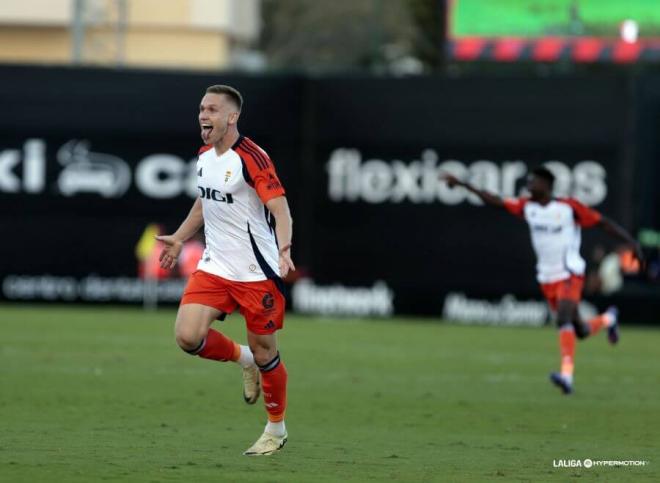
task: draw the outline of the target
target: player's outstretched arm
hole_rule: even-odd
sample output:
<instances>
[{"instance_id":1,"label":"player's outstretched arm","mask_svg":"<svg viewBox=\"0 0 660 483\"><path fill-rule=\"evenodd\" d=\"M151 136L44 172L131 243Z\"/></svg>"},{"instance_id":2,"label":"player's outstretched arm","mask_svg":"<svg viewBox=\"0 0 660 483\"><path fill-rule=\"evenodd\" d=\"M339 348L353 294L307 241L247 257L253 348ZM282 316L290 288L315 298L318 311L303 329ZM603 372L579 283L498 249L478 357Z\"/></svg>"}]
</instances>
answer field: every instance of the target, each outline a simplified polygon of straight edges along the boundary
<instances>
[{"instance_id":1,"label":"player's outstretched arm","mask_svg":"<svg viewBox=\"0 0 660 483\"><path fill-rule=\"evenodd\" d=\"M156 239L164 243L165 246L162 251L159 258L161 268L167 269L171 269L175 267L184 242L190 238L200 229L203 224L203 217L201 200L198 198L193 205L188 215L174 234L168 235L156 236Z\"/></svg>"},{"instance_id":2,"label":"player's outstretched arm","mask_svg":"<svg viewBox=\"0 0 660 483\"><path fill-rule=\"evenodd\" d=\"M292 220L287 200L285 196L278 196L267 201L266 206L274 217L276 222L276 233L279 249L279 263L280 275L283 279L288 275L289 271L295 271L295 266L291 258L292 234Z\"/></svg>"},{"instance_id":3,"label":"player's outstretched arm","mask_svg":"<svg viewBox=\"0 0 660 483\"><path fill-rule=\"evenodd\" d=\"M456 177L447 173L440 174L440 179L446 181L449 187L452 188L456 186L460 186L477 195L483 202L492 206L504 208L504 201L498 196L483 190L478 189L466 182L460 180Z\"/></svg>"},{"instance_id":4,"label":"player's outstretched arm","mask_svg":"<svg viewBox=\"0 0 660 483\"><path fill-rule=\"evenodd\" d=\"M644 261L643 253L640 244L633 238L629 232L617 223L608 217L602 216L599 225L605 231L612 236L628 244L632 247L639 262L643 265Z\"/></svg>"}]
</instances>

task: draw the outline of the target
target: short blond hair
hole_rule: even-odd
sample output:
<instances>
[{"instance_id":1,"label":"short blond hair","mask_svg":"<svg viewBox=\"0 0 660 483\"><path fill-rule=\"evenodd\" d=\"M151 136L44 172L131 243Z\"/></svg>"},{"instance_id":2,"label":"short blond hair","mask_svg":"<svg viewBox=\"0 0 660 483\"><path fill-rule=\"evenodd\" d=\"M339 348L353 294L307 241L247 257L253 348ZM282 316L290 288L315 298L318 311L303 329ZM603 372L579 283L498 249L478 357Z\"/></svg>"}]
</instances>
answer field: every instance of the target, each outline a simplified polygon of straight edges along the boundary
<instances>
[{"instance_id":1,"label":"short blond hair","mask_svg":"<svg viewBox=\"0 0 660 483\"><path fill-rule=\"evenodd\" d=\"M235 103L238 110L240 112L242 108L243 102L242 96L239 91L232 87L227 85L213 85L206 88L206 93L217 94L223 94L227 96Z\"/></svg>"}]
</instances>

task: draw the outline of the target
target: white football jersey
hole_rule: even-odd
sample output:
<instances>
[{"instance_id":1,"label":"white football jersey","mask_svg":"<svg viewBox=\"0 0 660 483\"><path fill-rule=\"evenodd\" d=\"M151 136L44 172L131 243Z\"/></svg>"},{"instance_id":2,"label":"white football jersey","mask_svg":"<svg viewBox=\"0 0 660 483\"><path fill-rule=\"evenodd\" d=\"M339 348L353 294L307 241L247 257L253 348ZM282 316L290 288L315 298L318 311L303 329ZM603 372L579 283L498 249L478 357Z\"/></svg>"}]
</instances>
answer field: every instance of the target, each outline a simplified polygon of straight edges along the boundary
<instances>
[{"instance_id":1,"label":"white football jersey","mask_svg":"<svg viewBox=\"0 0 660 483\"><path fill-rule=\"evenodd\" d=\"M286 194L277 176L272 162L266 153L247 137L241 136L231 148L219 157L211 145L201 148L196 168L197 174L198 195L202 202L206 247L197 269L234 281L248 282L279 278L279 256L274 226L274 219L264 205L268 200Z\"/></svg>"},{"instance_id":2,"label":"white football jersey","mask_svg":"<svg viewBox=\"0 0 660 483\"><path fill-rule=\"evenodd\" d=\"M539 283L550 283L566 279L572 275L584 276L586 264L580 254L581 236L581 227L591 227L598 223L602 218L600 213L584 205L575 199L565 198L553 199L547 205L542 205L527 198L505 199L505 207L510 213L524 218L529 226L532 244L537 258L537 279Z\"/></svg>"}]
</instances>

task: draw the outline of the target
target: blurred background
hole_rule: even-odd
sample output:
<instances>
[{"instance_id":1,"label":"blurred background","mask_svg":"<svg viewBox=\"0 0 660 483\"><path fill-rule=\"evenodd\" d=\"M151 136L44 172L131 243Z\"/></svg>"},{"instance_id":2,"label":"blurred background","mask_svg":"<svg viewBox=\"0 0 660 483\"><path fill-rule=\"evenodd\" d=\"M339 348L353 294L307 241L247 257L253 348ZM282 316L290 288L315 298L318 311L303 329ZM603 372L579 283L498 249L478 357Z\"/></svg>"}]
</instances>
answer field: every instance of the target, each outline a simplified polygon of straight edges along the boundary
<instances>
[{"instance_id":1,"label":"blurred background","mask_svg":"<svg viewBox=\"0 0 660 483\"><path fill-rule=\"evenodd\" d=\"M658 324L660 309L660 191L660 4L650 0L359 0L331 2L288 0L23 0L0 2L0 222L3 252L0 261L0 301L7 302L160 305L175 305L203 246L203 238L190 241L175 274L158 270L155 234L174 231L189 210L196 192L195 159L200 144L197 107L207 85L223 83L239 88L246 100L239 130L268 150L287 189L295 221L294 254L299 270L288 280L290 308L299 313L356 316L422 315L470 323L543 325L549 316L534 278L534 259L525 225L503 213L478 206L478 200L460 189L450 190L437 177L446 170L505 197L522 194L526 175L534 165L547 164L557 176L557 194L574 196L619 221L641 242L649 261L641 270L628 249L595 229L584 233L583 255L589 262L584 310L593 311L617 302L627 322Z\"/></svg>"}]
</instances>

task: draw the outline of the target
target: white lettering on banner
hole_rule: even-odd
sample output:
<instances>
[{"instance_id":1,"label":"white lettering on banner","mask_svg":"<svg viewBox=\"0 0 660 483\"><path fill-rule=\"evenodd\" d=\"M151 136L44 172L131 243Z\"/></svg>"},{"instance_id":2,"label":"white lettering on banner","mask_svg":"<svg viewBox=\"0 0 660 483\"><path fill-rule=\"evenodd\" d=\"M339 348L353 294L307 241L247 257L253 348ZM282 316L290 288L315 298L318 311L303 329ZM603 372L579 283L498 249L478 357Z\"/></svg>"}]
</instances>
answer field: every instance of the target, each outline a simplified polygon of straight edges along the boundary
<instances>
[{"instance_id":1,"label":"white lettering on banner","mask_svg":"<svg viewBox=\"0 0 660 483\"><path fill-rule=\"evenodd\" d=\"M46 146L44 141L39 139L28 139L24 144L23 151L22 187L21 180L13 170L21 163L21 151L11 149L0 152L0 191L11 193L17 193L21 191L21 187L26 193L38 193L44 190L46 179L46 161L45 152Z\"/></svg>"},{"instance_id":2,"label":"white lettering on banner","mask_svg":"<svg viewBox=\"0 0 660 483\"><path fill-rule=\"evenodd\" d=\"M167 154L156 154L145 157L138 165L136 171L136 185L141 192L150 197L155 198L172 198L180 195L185 188L184 177L187 173L185 162L180 158L176 156Z\"/></svg>"},{"instance_id":3,"label":"white lettering on banner","mask_svg":"<svg viewBox=\"0 0 660 483\"><path fill-rule=\"evenodd\" d=\"M458 160L440 160L434 149L423 149L419 160L413 161L369 159L363 161L361 152L356 149L339 148L332 152L326 166L328 174L328 196L335 202L353 202L362 201L373 204L410 202L416 204L441 203L455 205L465 202L482 204L478 197L462 188L450 189L438 176L445 171L478 186L506 197L517 196L516 187L528 172L527 164L520 159L498 163L484 159L468 164ZM132 172L128 162L115 155L91 151L89 141L73 139L63 144L57 151L57 159L62 168L57 179L57 191L68 198L83 193L96 194L106 198L119 198L131 187ZM150 198L165 199L185 195L196 198L195 159L187 161L174 154L150 154L135 165L135 186L139 192ZM0 192L37 194L47 192L46 179L46 142L42 139L27 139L22 151L11 149L0 151ZM607 197L606 170L599 162L588 160L581 161L571 168L564 163L555 160L545 163L557 177L555 193L559 196L574 196L591 207L599 204ZM21 176L18 167L22 162Z\"/></svg>"},{"instance_id":4,"label":"white lettering on banner","mask_svg":"<svg viewBox=\"0 0 660 483\"><path fill-rule=\"evenodd\" d=\"M606 178L606 170L602 165L594 161L583 161L576 166L573 172L574 180L574 196L581 200L604 200L607 195L607 187L604 181Z\"/></svg>"},{"instance_id":5,"label":"white lettering on banner","mask_svg":"<svg viewBox=\"0 0 660 483\"><path fill-rule=\"evenodd\" d=\"M38 193L44 190L46 178L46 158L45 154L46 146L42 140L35 139L31 139L25 142L24 148L23 177L23 186L26 192L31 193Z\"/></svg>"},{"instance_id":6,"label":"white lettering on banner","mask_svg":"<svg viewBox=\"0 0 660 483\"><path fill-rule=\"evenodd\" d=\"M456 160L445 160L441 162L436 152L430 148L422 151L420 159L405 163L400 160L387 161L376 159L362 160L362 155L358 149L339 148L332 151L326 166L328 177L328 197L335 202L353 202L362 201L373 204L410 202L417 204L439 202L450 205L455 205L466 201L474 205L483 204L477 196L462 188L449 188L445 182L439 179L440 173L448 173L469 181L477 187L507 197L519 196L523 191L516 192L516 186L528 173L527 164L521 160L506 161L500 164L487 160L478 160L469 164ZM591 207L603 202L607 195L606 170L600 163L590 160L579 161L573 168L559 161L552 160L544 163L556 176L555 195L560 196L574 196Z\"/></svg>"},{"instance_id":7,"label":"white lettering on banner","mask_svg":"<svg viewBox=\"0 0 660 483\"><path fill-rule=\"evenodd\" d=\"M554 191L557 196L568 196L571 189L571 169L563 163L553 160L544 163L552 172L555 176Z\"/></svg>"},{"instance_id":8,"label":"white lettering on banner","mask_svg":"<svg viewBox=\"0 0 660 483\"><path fill-rule=\"evenodd\" d=\"M17 150L5 150L0 153L0 191L11 193L15 193L20 191L20 179L12 172L13 168L20 163L20 152Z\"/></svg>"},{"instance_id":9,"label":"white lettering on banner","mask_svg":"<svg viewBox=\"0 0 660 483\"><path fill-rule=\"evenodd\" d=\"M142 279L126 277L102 277L95 275L91 275L78 280L73 277L45 275L7 275L2 282L2 291L5 298L9 300L29 300L72 301L79 300L91 302L142 302L145 291L145 283ZM186 279L169 279L159 281L157 287L157 299L164 302L178 302L182 294L186 283Z\"/></svg>"},{"instance_id":10,"label":"white lettering on banner","mask_svg":"<svg viewBox=\"0 0 660 483\"><path fill-rule=\"evenodd\" d=\"M494 302L477 299L470 299L461 293L449 293L445 299L443 310L443 318L467 324L508 325L521 325L540 326L546 324L549 314L546 303L535 301L519 301L511 294L504 295L500 301Z\"/></svg>"},{"instance_id":11,"label":"white lettering on banner","mask_svg":"<svg viewBox=\"0 0 660 483\"><path fill-rule=\"evenodd\" d=\"M527 301L519 301L513 294L506 294L498 301L492 301L480 299L472 299L461 293L449 292L445 298L442 316L447 319L468 325L473 324L478 324L502 326L542 326L548 321L551 315L546 302L533 300ZM578 308L580 316L583 320L587 320L597 315L597 308L588 302L581 301Z\"/></svg>"},{"instance_id":12,"label":"white lettering on banner","mask_svg":"<svg viewBox=\"0 0 660 483\"><path fill-rule=\"evenodd\" d=\"M4 296L10 300L46 300L53 301L57 300L72 301L76 299L78 292L77 281L71 277L60 277L47 275L37 276L28 276L10 275L4 278L2 287Z\"/></svg>"},{"instance_id":13,"label":"white lettering on banner","mask_svg":"<svg viewBox=\"0 0 660 483\"><path fill-rule=\"evenodd\" d=\"M526 177L528 172L527 167L523 161L513 161L511 162L504 162L502 166L501 179L501 195L505 197L514 197L517 195L516 190L516 186L518 182Z\"/></svg>"},{"instance_id":14,"label":"white lettering on banner","mask_svg":"<svg viewBox=\"0 0 660 483\"><path fill-rule=\"evenodd\" d=\"M371 316L387 316L392 314L394 310L393 300L395 294L383 281L376 281L372 287L348 287L338 284L330 286L319 286L309 279L301 279L294 283L292 290L293 307L297 312L325 315Z\"/></svg>"},{"instance_id":15,"label":"white lettering on banner","mask_svg":"<svg viewBox=\"0 0 660 483\"><path fill-rule=\"evenodd\" d=\"M91 151L89 141L72 139L63 144L57 151L57 161L62 167L56 182L56 191L67 197L72 197L82 193L96 194L106 198L120 198L130 188L132 175L129 163L115 155ZM197 197L197 182L195 174L196 159L188 161L171 154L152 154L139 161L135 168L135 187L144 195L153 198L171 198L183 195L193 198ZM43 139L27 139L22 150L10 149L0 151L0 193L20 193L37 194L46 192L46 168L47 164L46 143ZM22 164L22 171L20 175L18 167Z\"/></svg>"}]
</instances>

